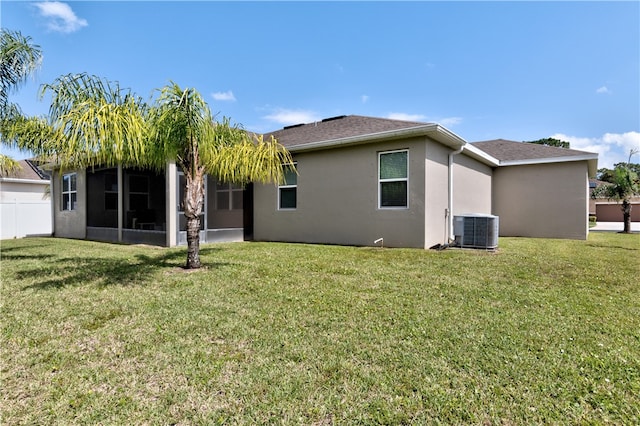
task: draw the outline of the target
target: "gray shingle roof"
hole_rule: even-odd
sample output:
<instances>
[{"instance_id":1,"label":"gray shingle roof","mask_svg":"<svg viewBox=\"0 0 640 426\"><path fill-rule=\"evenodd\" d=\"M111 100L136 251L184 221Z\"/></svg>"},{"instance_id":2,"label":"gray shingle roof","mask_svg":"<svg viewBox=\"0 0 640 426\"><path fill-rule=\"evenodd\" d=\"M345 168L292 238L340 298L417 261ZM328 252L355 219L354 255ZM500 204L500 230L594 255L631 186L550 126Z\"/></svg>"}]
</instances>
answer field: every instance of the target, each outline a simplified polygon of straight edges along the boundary
<instances>
[{"instance_id":1,"label":"gray shingle roof","mask_svg":"<svg viewBox=\"0 0 640 426\"><path fill-rule=\"evenodd\" d=\"M352 115L328 118L317 122L292 126L288 126L280 130L265 134L265 140L272 136L281 144L286 147L296 146L318 142L340 139L383 132L422 126L429 123L416 122Z\"/></svg>"},{"instance_id":2,"label":"gray shingle roof","mask_svg":"<svg viewBox=\"0 0 640 426\"><path fill-rule=\"evenodd\" d=\"M476 142L470 143L474 146L501 161L508 161L529 160L579 156L592 155L596 154L584 151L547 146L536 144L497 139L493 140Z\"/></svg>"},{"instance_id":3,"label":"gray shingle roof","mask_svg":"<svg viewBox=\"0 0 640 426\"><path fill-rule=\"evenodd\" d=\"M19 163L21 168L16 171L8 176L7 178L19 179L36 180L49 180L48 176L38 169L36 162L32 160L20 160Z\"/></svg>"}]
</instances>

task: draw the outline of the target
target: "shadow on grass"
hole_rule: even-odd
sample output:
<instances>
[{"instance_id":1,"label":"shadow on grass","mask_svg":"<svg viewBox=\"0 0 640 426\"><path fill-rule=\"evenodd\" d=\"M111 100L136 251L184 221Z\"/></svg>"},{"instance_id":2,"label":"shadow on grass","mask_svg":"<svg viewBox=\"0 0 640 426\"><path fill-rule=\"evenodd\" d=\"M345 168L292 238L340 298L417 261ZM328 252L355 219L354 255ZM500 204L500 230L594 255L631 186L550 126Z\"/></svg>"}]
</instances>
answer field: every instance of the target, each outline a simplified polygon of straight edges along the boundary
<instances>
[{"instance_id":1,"label":"shadow on grass","mask_svg":"<svg viewBox=\"0 0 640 426\"><path fill-rule=\"evenodd\" d=\"M593 243L589 242L588 246L596 248L613 249L625 250L632 251L636 251L640 250L640 245L639 243L639 247L626 247L618 245L605 244L599 243ZM640 240L637 241L640 242Z\"/></svg>"},{"instance_id":2,"label":"shadow on grass","mask_svg":"<svg viewBox=\"0 0 640 426\"><path fill-rule=\"evenodd\" d=\"M138 253L129 258L117 257L76 257L57 255L34 255L11 253L7 254L3 253L3 258L8 260L13 259L19 261L27 259L39 260L39 266L18 271L14 276L17 281L28 281L32 283L25 286L21 290L45 290L58 289L70 286L93 285L98 287L143 285L156 277L160 278L159 272L172 273L179 273L186 272L184 266L186 259L186 248L182 250L158 250L148 254ZM206 270L226 265L226 263L219 263L203 262L203 267L194 273L206 272ZM200 248L200 255L204 257L220 249L210 247ZM106 250L116 250L121 246L108 244Z\"/></svg>"}]
</instances>

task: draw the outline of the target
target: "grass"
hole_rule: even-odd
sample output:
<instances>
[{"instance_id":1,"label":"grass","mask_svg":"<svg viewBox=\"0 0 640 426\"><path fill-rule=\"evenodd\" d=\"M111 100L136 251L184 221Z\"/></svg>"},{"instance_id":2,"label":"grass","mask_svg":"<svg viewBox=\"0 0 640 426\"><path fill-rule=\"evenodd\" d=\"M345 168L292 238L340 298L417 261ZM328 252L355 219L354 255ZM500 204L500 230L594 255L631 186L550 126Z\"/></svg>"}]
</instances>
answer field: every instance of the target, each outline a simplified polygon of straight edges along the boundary
<instances>
[{"instance_id":1,"label":"grass","mask_svg":"<svg viewBox=\"0 0 640 426\"><path fill-rule=\"evenodd\" d=\"M525 424L640 424L640 285L638 281L640 246L638 236L595 232L585 241L501 238L499 252L448 250L440 252L406 249L378 249L294 244L242 243L202 246L203 271L186 272L180 268L186 257L186 249L164 249L56 239L25 239L2 241L0 424L27 424Z\"/></svg>"}]
</instances>

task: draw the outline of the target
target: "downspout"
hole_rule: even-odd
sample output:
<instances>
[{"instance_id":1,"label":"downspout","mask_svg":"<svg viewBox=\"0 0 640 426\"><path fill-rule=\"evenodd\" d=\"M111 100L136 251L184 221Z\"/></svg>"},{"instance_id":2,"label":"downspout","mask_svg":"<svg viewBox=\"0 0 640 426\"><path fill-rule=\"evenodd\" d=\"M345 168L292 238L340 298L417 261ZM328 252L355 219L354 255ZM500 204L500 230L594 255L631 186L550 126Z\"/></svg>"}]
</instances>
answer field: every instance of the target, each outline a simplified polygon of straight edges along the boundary
<instances>
[{"instance_id":1,"label":"downspout","mask_svg":"<svg viewBox=\"0 0 640 426\"><path fill-rule=\"evenodd\" d=\"M448 205L446 213L447 218L448 236L448 240L444 244L448 244L455 239L453 227L453 216L452 212L453 206L453 195L454 191L453 180L453 157L456 155L461 153L464 149L464 144L457 150L449 153L448 158Z\"/></svg>"}]
</instances>

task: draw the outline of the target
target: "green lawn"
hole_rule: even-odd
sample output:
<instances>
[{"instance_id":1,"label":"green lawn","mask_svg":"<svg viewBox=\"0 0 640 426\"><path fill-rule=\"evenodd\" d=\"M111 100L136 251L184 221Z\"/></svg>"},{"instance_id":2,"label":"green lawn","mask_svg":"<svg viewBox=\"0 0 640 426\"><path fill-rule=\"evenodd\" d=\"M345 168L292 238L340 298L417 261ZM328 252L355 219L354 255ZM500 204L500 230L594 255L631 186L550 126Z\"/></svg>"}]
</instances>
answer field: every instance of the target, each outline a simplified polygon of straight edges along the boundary
<instances>
[{"instance_id":1,"label":"green lawn","mask_svg":"<svg viewBox=\"0 0 640 426\"><path fill-rule=\"evenodd\" d=\"M640 424L640 240L636 234L592 233L588 241L501 238L498 253L462 250L431 251L265 243L204 244L201 251L205 269L195 272L182 271L187 249L164 249L57 239L10 240L1 242L1 424L364 424Z\"/></svg>"}]
</instances>

